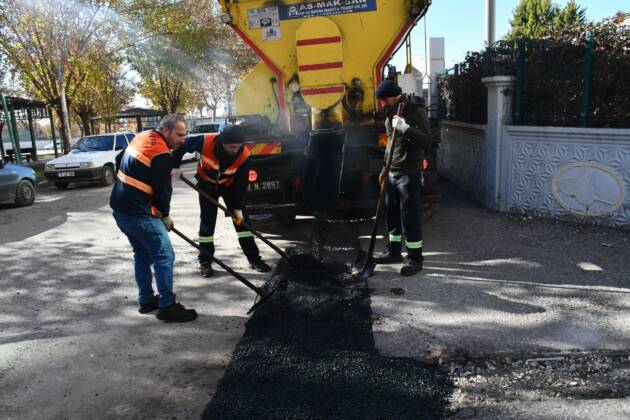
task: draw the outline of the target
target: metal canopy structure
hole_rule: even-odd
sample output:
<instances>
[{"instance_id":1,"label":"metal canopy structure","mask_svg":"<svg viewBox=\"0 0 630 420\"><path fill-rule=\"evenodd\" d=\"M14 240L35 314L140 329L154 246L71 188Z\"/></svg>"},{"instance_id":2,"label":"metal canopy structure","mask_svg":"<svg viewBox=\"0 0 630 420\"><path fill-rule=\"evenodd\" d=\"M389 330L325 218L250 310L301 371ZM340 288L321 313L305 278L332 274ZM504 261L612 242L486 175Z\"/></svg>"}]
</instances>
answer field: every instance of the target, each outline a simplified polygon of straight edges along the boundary
<instances>
[{"instance_id":1,"label":"metal canopy structure","mask_svg":"<svg viewBox=\"0 0 630 420\"><path fill-rule=\"evenodd\" d=\"M6 96L2 93L1 98L3 111L0 115L0 124L7 125L7 129L12 145L12 154L18 164L22 164L22 156L23 152L33 160L37 160L37 150L35 136L34 119L42 119L49 118L50 120L55 157L57 157L58 153L54 125L50 105L45 102L23 98ZM32 148L21 151L20 144L19 133L17 127L17 120L29 122L28 123ZM0 152L3 158L7 156L2 139L0 130Z\"/></svg>"},{"instance_id":2,"label":"metal canopy structure","mask_svg":"<svg viewBox=\"0 0 630 420\"><path fill-rule=\"evenodd\" d=\"M137 132L143 131L144 125L154 126L158 124L152 124L160 120L166 113L162 111L158 110L143 108L130 108L125 110L122 110L116 113L114 118L117 120L124 120L135 119L137 128ZM93 121L100 121L104 119L103 117L94 117Z\"/></svg>"}]
</instances>

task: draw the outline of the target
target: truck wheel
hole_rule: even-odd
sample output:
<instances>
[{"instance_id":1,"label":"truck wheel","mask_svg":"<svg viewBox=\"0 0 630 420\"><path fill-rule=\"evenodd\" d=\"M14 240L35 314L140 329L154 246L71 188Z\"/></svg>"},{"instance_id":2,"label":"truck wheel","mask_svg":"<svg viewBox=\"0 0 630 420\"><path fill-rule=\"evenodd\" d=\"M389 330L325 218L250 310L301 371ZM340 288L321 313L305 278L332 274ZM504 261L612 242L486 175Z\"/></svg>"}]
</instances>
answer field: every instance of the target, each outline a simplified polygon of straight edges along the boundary
<instances>
[{"instance_id":1,"label":"truck wheel","mask_svg":"<svg viewBox=\"0 0 630 420\"><path fill-rule=\"evenodd\" d=\"M35 188L31 182L26 180L21 180L18 184L16 192L16 199L15 201L18 206L26 206L30 205L34 202L36 193L35 192Z\"/></svg>"},{"instance_id":2,"label":"truck wheel","mask_svg":"<svg viewBox=\"0 0 630 420\"><path fill-rule=\"evenodd\" d=\"M55 185L57 189L64 190L68 188L68 183L66 182L55 182Z\"/></svg>"},{"instance_id":3,"label":"truck wheel","mask_svg":"<svg viewBox=\"0 0 630 420\"><path fill-rule=\"evenodd\" d=\"M107 165L103 167L100 184L103 186L108 186L113 184L114 182L114 171L112 166L111 165Z\"/></svg>"}]
</instances>

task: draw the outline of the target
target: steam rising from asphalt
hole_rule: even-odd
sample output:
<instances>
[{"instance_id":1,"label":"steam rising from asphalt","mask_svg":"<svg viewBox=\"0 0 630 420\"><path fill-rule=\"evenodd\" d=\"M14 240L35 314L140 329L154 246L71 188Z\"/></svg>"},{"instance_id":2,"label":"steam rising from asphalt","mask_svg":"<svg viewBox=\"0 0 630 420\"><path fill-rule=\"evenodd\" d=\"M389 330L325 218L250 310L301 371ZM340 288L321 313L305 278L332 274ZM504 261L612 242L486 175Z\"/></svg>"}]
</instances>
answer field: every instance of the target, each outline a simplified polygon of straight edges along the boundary
<instances>
[{"instance_id":1,"label":"steam rising from asphalt","mask_svg":"<svg viewBox=\"0 0 630 420\"><path fill-rule=\"evenodd\" d=\"M22 11L18 15L40 19L47 23L44 33L58 44L60 49L69 47L67 43L76 42L68 37L68 33L84 33L83 38L74 37L84 41L90 41L88 33L102 38L102 45L107 50L103 53L127 53L131 52L139 54L150 62L166 64L180 74L199 79L207 76L209 69L208 63L228 65L233 64L233 58L227 50L207 48L200 62L193 61L187 54L182 52L182 48L165 35L150 34L148 30L111 7L111 2L92 0L81 1L71 0L3 0L0 5L0 10L12 8Z\"/></svg>"}]
</instances>

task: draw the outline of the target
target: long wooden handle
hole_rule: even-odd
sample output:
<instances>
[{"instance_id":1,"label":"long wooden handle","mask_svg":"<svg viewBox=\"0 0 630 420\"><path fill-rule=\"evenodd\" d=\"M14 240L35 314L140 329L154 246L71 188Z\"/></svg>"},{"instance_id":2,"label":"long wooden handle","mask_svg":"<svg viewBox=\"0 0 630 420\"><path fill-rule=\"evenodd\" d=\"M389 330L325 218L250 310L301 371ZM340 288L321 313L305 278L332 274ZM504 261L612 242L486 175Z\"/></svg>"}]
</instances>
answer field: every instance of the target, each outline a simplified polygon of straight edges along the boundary
<instances>
[{"instance_id":1,"label":"long wooden handle","mask_svg":"<svg viewBox=\"0 0 630 420\"><path fill-rule=\"evenodd\" d=\"M208 201L228 214L229 216L234 217L235 213L228 209L200 188L183 174L180 174L180 179L185 183L195 190ZM242 219L242 224L247 228L258 238L266 244L276 252L283 258L288 260L288 255L282 250L254 229L243 220Z\"/></svg>"},{"instance_id":2,"label":"long wooden handle","mask_svg":"<svg viewBox=\"0 0 630 420\"><path fill-rule=\"evenodd\" d=\"M380 220L380 215L384 205L384 199L388 181L389 173L393 159L393 154L397 139L395 127L393 131L389 152L384 170L384 179L381 188L375 217L375 221L373 226L369 249L368 250L368 262L371 258L374 250L376 235L378 228L378 224ZM397 110L396 115L400 116L403 108L403 103L399 103Z\"/></svg>"},{"instance_id":3,"label":"long wooden handle","mask_svg":"<svg viewBox=\"0 0 630 420\"><path fill-rule=\"evenodd\" d=\"M261 289L254 285L241 275L209 253L206 249L201 248L200 246L174 227L170 230L173 232L185 241L194 247L202 253L220 266L229 273L256 293L260 296L265 297Z\"/></svg>"}]
</instances>

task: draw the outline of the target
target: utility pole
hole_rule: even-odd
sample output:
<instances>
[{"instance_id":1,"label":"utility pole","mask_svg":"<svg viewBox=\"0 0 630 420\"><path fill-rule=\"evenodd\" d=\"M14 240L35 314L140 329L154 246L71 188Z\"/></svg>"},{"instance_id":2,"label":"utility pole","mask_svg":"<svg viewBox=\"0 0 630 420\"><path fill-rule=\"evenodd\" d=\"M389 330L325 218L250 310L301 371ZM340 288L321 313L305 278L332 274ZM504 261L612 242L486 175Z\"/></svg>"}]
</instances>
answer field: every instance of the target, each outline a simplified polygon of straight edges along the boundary
<instances>
[{"instance_id":1,"label":"utility pole","mask_svg":"<svg viewBox=\"0 0 630 420\"><path fill-rule=\"evenodd\" d=\"M486 4L486 20L485 18L486 24L486 41L488 46L490 46L496 41L495 30L496 24L495 20L496 10L496 4L495 0L485 0Z\"/></svg>"}]
</instances>

